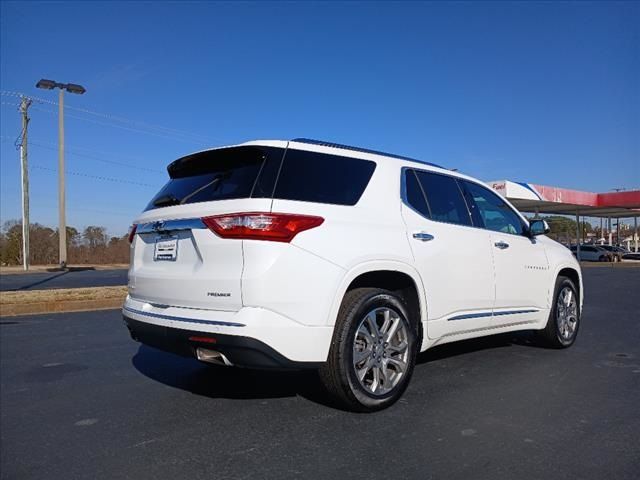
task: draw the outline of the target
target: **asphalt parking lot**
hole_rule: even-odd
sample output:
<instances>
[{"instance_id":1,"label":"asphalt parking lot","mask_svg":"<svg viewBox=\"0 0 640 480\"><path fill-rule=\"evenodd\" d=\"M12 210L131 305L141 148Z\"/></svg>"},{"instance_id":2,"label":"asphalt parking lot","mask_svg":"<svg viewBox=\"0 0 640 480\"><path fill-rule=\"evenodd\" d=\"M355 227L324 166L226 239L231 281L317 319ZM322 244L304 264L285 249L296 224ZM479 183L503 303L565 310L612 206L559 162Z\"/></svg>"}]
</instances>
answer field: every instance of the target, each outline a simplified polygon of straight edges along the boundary
<instances>
[{"instance_id":1,"label":"asphalt parking lot","mask_svg":"<svg viewBox=\"0 0 640 480\"><path fill-rule=\"evenodd\" d=\"M585 268L586 300L582 328L574 348L560 352L532 346L529 334L498 336L440 347L421 355L411 384L402 400L392 408L376 414L353 414L334 409L322 394L312 373L267 373L211 367L135 344L129 339L118 311L3 318L0 326L1 478L137 478L172 479L355 478L540 479L545 478L638 479L640 462L640 269Z\"/></svg>"},{"instance_id":2,"label":"asphalt parking lot","mask_svg":"<svg viewBox=\"0 0 640 480\"><path fill-rule=\"evenodd\" d=\"M72 270L51 272L43 272L8 274L0 275L0 291L16 291L50 289L91 287L114 286L127 285L128 273L128 269L105 269L98 270L77 268Z\"/></svg>"}]
</instances>

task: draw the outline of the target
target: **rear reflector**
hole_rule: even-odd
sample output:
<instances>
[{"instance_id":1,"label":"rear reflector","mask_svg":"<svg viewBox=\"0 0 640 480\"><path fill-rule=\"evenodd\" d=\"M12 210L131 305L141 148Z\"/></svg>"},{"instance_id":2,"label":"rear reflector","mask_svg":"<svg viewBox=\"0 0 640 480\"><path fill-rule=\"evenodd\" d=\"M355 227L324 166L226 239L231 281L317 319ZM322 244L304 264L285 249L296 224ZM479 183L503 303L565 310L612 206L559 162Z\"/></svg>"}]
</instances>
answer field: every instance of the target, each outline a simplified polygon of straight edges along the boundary
<instances>
[{"instance_id":1,"label":"rear reflector","mask_svg":"<svg viewBox=\"0 0 640 480\"><path fill-rule=\"evenodd\" d=\"M128 240L130 244L132 243L135 235L136 234L137 226L138 225L134 224L129 228L128 239Z\"/></svg>"},{"instance_id":2,"label":"rear reflector","mask_svg":"<svg viewBox=\"0 0 640 480\"><path fill-rule=\"evenodd\" d=\"M215 344L217 341L216 339L212 337L196 336L191 336L190 335L189 340L194 342L209 343Z\"/></svg>"},{"instance_id":3,"label":"rear reflector","mask_svg":"<svg viewBox=\"0 0 640 480\"><path fill-rule=\"evenodd\" d=\"M223 238L265 240L283 242L289 242L300 232L314 228L320 225L325 221L322 217L292 214L250 212L252 213L242 213L221 215L201 218L206 226L219 236Z\"/></svg>"}]
</instances>

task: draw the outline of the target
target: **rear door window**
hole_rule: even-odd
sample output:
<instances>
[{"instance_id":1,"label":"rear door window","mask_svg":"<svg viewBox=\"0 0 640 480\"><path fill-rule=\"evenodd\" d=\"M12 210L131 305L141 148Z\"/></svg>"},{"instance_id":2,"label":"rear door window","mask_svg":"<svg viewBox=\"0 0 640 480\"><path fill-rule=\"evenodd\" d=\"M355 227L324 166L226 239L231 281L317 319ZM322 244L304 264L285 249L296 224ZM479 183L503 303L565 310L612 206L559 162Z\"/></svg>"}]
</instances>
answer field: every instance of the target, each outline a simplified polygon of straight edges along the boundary
<instances>
[{"instance_id":1,"label":"rear door window","mask_svg":"<svg viewBox=\"0 0 640 480\"><path fill-rule=\"evenodd\" d=\"M433 220L448 223L470 226L473 224L468 209L459 186L455 178L445 175L416 170L415 172L425 194L430 212L430 218Z\"/></svg>"},{"instance_id":2,"label":"rear door window","mask_svg":"<svg viewBox=\"0 0 640 480\"><path fill-rule=\"evenodd\" d=\"M418 181L415 170L405 170L406 201L412 208L425 217L431 218L431 214L423 191Z\"/></svg>"},{"instance_id":3,"label":"rear door window","mask_svg":"<svg viewBox=\"0 0 640 480\"><path fill-rule=\"evenodd\" d=\"M169 165L168 171L171 178L149 203L146 210L170 206L219 200L249 198L272 198L277 173L281 163L284 150L279 148L246 146L200 152L177 160Z\"/></svg>"},{"instance_id":4,"label":"rear door window","mask_svg":"<svg viewBox=\"0 0 640 480\"><path fill-rule=\"evenodd\" d=\"M355 205L361 197L371 178L376 166L375 162L355 158L289 149L286 154L277 183L274 199L293 200L341 205Z\"/></svg>"}]
</instances>

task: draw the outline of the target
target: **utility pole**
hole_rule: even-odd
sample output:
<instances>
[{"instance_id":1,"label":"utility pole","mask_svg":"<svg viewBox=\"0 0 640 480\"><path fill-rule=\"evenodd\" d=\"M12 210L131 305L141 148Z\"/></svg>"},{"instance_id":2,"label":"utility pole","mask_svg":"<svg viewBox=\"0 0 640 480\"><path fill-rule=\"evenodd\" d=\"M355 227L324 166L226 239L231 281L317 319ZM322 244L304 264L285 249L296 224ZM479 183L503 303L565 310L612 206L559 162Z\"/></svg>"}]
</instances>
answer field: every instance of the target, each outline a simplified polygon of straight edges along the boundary
<instances>
[{"instance_id":1,"label":"utility pole","mask_svg":"<svg viewBox=\"0 0 640 480\"><path fill-rule=\"evenodd\" d=\"M20 111L22 119L22 132L20 142L21 174L22 206L22 244L23 268L26 272L29 268L29 231L30 227L29 212L29 186L28 175L27 152L27 136L29 119L28 114L28 109L32 102L25 96L21 97Z\"/></svg>"},{"instance_id":2,"label":"utility pole","mask_svg":"<svg viewBox=\"0 0 640 480\"><path fill-rule=\"evenodd\" d=\"M579 211L577 211L576 214L576 256L578 260L579 262L580 260L580 230L580 218Z\"/></svg>"}]
</instances>

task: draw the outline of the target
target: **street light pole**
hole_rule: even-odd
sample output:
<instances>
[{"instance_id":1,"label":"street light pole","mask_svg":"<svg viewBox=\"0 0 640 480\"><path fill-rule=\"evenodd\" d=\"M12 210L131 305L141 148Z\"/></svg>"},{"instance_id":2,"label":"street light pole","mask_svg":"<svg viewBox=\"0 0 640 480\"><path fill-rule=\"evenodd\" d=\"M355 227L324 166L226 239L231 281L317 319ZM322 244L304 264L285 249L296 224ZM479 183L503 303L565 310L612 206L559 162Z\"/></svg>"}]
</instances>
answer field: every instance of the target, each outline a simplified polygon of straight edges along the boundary
<instances>
[{"instance_id":1,"label":"street light pole","mask_svg":"<svg viewBox=\"0 0 640 480\"><path fill-rule=\"evenodd\" d=\"M59 144L58 153L59 159L58 176L59 190L58 194L59 198L59 261L60 267L65 268L67 263L66 219L65 174L64 147L64 91L61 87L59 90L59 115L58 128Z\"/></svg>"},{"instance_id":2,"label":"street light pole","mask_svg":"<svg viewBox=\"0 0 640 480\"><path fill-rule=\"evenodd\" d=\"M66 218L65 178L64 143L64 89L71 93L84 94L86 90L81 85L73 84L64 84L50 80L42 79L36 84L36 87L51 90L57 88L59 89L59 127L58 125L59 147L58 151L59 157L58 177L59 189L58 195L59 199L59 263L61 268L65 268L67 264Z\"/></svg>"}]
</instances>

